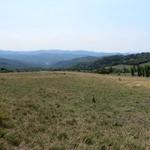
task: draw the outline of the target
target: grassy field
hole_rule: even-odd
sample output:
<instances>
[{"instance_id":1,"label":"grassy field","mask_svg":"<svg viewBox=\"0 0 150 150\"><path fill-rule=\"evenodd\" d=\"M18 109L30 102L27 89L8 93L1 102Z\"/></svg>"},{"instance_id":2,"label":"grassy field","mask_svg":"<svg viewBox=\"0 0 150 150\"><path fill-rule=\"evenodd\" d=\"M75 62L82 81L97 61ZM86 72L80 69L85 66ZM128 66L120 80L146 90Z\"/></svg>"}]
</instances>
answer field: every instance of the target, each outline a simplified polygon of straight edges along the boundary
<instances>
[{"instance_id":1,"label":"grassy field","mask_svg":"<svg viewBox=\"0 0 150 150\"><path fill-rule=\"evenodd\" d=\"M140 78L112 76L84 73L62 72L41 72L37 73L16 73L0 74L0 150L79 150L150 150L150 79ZM92 101L94 96L96 103Z\"/></svg>"}]
</instances>

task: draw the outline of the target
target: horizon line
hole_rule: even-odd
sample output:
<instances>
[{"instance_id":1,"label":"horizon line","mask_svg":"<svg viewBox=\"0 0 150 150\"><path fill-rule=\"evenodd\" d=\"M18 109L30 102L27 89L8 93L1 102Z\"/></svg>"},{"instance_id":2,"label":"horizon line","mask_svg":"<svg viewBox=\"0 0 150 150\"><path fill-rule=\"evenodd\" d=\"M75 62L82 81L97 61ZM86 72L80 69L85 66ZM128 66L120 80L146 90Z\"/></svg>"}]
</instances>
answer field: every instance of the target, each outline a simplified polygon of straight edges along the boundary
<instances>
[{"instance_id":1,"label":"horizon line","mask_svg":"<svg viewBox=\"0 0 150 150\"><path fill-rule=\"evenodd\" d=\"M0 51L13 52L32 52L45 51L43 52L50 51L60 51L64 52L62 51L69 52L86 52L101 53L126 53L130 54L135 53L150 52L150 51L146 50L134 51L128 50L130 51L126 50L128 51L124 50L125 51L114 50L95 50L81 49L61 49L58 48L54 49L23 49L25 50L21 49L22 50L16 49L0 49Z\"/></svg>"}]
</instances>

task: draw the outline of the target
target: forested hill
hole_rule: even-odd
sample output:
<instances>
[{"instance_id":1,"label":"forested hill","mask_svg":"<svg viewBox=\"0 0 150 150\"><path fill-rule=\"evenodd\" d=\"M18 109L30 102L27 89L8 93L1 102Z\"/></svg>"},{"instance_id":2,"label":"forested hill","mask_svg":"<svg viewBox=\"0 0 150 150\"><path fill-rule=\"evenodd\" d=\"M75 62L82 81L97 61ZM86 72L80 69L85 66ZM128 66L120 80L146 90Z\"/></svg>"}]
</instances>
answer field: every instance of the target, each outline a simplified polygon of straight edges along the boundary
<instances>
[{"instance_id":1,"label":"forested hill","mask_svg":"<svg viewBox=\"0 0 150 150\"><path fill-rule=\"evenodd\" d=\"M26 64L31 64L29 65L34 66L47 69L58 63L63 61L67 61L72 60L78 58L91 56L92 57L99 57L115 55L118 53L109 53L97 52L82 50L78 51L60 50L46 50L28 51L12 51L0 50L0 58L1 58L18 61L22 62ZM69 61L68 63L70 63Z\"/></svg>"},{"instance_id":2,"label":"forested hill","mask_svg":"<svg viewBox=\"0 0 150 150\"><path fill-rule=\"evenodd\" d=\"M7 55L2 54L2 52L1 52L0 64L0 68L4 68L10 70L34 70L45 69L49 70L51 69L64 70L62 69L69 70L87 70L91 71L96 70L103 68L112 67L116 67L118 65L126 66L127 66L129 70L129 66L130 67L134 65L139 65L143 64L144 65L149 64L150 66L150 53L144 53L125 55L117 54L109 56L104 56L100 55L100 53L96 53L89 55L89 54L90 53L86 53L85 56L82 55L74 55L78 53L76 52L74 52L73 58L69 57L70 58L66 60L62 59L59 59L62 61L58 61L52 65L48 64L46 65L45 66L43 62L47 59L43 59L45 58L41 56L44 54L38 54L38 58L35 54L34 60L38 62L38 63L27 61L28 59L23 58L28 54L18 53L15 56L15 53L13 51L10 55L7 51ZM51 51L51 53L47 56L48 61L50 62L53 55L53 59L55 59L55 58ZM60 56L64 55L64 57L66 57L71 54L70 53L68 54L67 52L62 54L56 54L56 51L55 53L57 57ZM7 56L9 58L3 58ZM92 56L92 55L96 55L97 54L97 56ZM30 56L30 59L28 60L32 60ZM44 55L45 56L46 56L45 52ZM31 56L29 53L28 55Z\"/></svg>"},{"instance_id":3,"label":"forested hill","mask_svg":"<svg viewBox=\"0 0 150 150\"><path fill-rule=\"evenodd\" d=\"M79 63L77 64L72 68L76 69L87 70L91 70L107 67L118 65L137 65L144 64L150 62L150 53L141 53L137 54L123 55L121 55L110 56L106 57L100 58L97 60L93 62L83 63Z\"/></svg>"},{"instance_id":4,"label":"forested hill","mask_svg":"<svg viewBox=\"0 0 150 150\"><path fill-rule=\"evenodd\" d=\"M88 56L86 57L82 57L76 58L71 60L61 61L53 65L52 68L57 69L68 69L73 67L78 64L85 63L91 63L99 59L101 57Z\"/></svg>"},{"instance_id":5,"label":"forested hill","mask_svg":"<svg viewBox=\"0 0 150 150\"><path fill-rule=\"evenodd\" d=\"M1 58L0 59L0 73L1 71L12 70L10 71L14 70L14 72L17 68L18 69L22 70L26 68L30 68L30 66L29 65L24 63L20 61L7 59Z\"/></svg>"},{"instance_id":6,"label":"forested hill","mask_svg":"<svg viewBox=\"0 0 150 150\"><path fill-rule=\"evenodd\" d=\"M85 51L80 50L82 51L56 50L47 50L27 51L12 51L0 50L0 71L1 73L1 69L9 70L10 71L11 70L16 71L14 70L23 71L29 71L36 70L34 71L43 70L56 69L60 68L60 69L64 68L68 68L72 67L78 63L95 61L98 58L105 56L115 55L118 53L105 53L101 52Z\"/></svg>"}]
</instances>

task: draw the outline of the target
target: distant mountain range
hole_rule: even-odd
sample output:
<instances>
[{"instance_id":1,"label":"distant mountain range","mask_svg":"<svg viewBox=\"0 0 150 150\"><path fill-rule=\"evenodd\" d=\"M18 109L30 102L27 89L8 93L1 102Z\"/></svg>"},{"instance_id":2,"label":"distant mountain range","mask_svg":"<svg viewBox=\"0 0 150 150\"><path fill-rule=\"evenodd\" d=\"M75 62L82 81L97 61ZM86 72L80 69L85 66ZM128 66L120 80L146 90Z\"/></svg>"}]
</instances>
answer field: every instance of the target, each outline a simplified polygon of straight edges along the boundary
<instances>
[{"instance_id":1,"label":"distant mountain range","mask_svg":"<svg viewBox=\"0 0 150 150\"><path fill-rule=\"evenodd\" d=\"M19 69L24 68L26 69L29 68L69 68L79 63L88 62L92 62L98 59L99 58L106 56L118 55L120 53L105 53L101 52L83 51L84 50L79 51L75 51L59 50L50 50L26 51L10 51L0 50L0 68L4 67L5 68Z\"/></svg>"},{"instance_id":2,"label":"distant mountain range","mask_svg":"<svg viewBox=\"0 0 150 150\"><path fill-rule=\"evenodd\" d=\"M127 68L131 68L131 66L136 65L150 65L150 53L129 54L111 53L92 52L90 51L65 51L61 50L33 51L22 51L18 52L14 51L6 51L0 50L0 72L12 71L15 70L21 71L42 70L70 70L95 71L110 68L114 68L123 70L123 69Z\"/></svg>"}]
</instances>

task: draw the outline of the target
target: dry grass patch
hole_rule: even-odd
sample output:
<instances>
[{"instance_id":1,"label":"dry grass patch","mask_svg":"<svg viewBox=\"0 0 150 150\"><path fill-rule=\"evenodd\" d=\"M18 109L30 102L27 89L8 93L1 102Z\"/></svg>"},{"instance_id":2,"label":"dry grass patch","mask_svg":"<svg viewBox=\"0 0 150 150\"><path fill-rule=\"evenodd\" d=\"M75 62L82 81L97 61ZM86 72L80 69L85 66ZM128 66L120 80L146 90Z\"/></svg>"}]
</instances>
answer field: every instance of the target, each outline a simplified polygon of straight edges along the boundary
<instances>
[{"instance_id":1,"label":"dry grass patch","mask_svg":"<svg viewBox=\"0 0 150 150\"><path fill-rule=\"evenodd\" d=\"M68 149L81 150L111 150L113 149L118 150L123 149L132 150L130 149L144 150L149 148L150 138L150 111L149 107L150 103L149 83L149 79L128 77L106 76L96 74L68 72L41 72L37 73L16 73L0 74L0 149L13 150L25 149L39 150L43 149L48 150L64 150ZM94 96L96 103L93 103L92 97ZM135 87L136 84L140 84L140 86Z\"/></svg>"}]
</instances>

